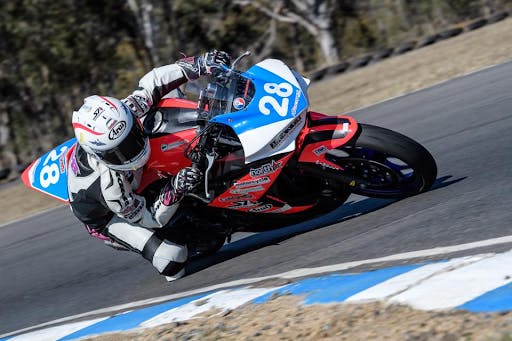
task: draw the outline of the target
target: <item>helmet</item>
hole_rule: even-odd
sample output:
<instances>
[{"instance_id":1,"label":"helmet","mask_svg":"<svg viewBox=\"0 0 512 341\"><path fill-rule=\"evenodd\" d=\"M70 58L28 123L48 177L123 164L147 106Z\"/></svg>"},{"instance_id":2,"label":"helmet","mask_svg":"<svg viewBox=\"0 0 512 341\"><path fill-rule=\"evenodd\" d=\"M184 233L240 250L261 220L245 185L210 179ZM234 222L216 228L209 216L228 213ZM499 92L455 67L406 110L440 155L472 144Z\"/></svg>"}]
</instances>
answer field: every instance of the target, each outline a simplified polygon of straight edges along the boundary
<instances>
[{"instance_id":1,"label":"helmet","mask_svg":"<svg viewBox=\"0 0 512 341\"><path fill-rule=\"evenodd\" d=\"M115 98L95 95L86 98L79 110L73 112L72 121L74 132L79 144L84 150L104 163L110 168L123 171L134 170L142 167L149 160L150 148L149 141L144 133L140 122L123 102Z\"/></svg>"}]
</instances>

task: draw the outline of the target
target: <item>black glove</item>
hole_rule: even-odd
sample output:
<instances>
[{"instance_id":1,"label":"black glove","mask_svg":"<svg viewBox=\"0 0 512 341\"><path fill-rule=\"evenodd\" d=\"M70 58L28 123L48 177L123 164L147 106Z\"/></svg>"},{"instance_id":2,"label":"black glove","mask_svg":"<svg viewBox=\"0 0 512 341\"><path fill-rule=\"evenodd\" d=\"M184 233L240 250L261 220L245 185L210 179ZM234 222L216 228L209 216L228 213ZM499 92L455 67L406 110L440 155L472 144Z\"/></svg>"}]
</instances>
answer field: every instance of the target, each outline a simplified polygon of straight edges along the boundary
<instances>
[{"instance_id":1,"label":"black glove","mask_svg":"<svg viewBox=\"0 0 512 341\"><path fill-rule=\"evenodd\" d=\"M230 67L231 56L227 52L221 51L213 50L208 52L207 52L202 56L203 62L205 66L206 72L210 74L214 72L215 68L221 66Z\"/></svg>"},{"instance_id":2,"label":"black glove","mask_svg":"<svg viewBox=\"0 0 512 341\"><path fill-rule=\"evenodd\" d=\"M190 80L194 80L205 74L214 74L222 68L222 66L229 66L231 58L229 54L223 51L212 50L199 57L195 56L189 57L184 58L177 61L176 64L182 68L186 76Z\"/></svg>"},{"instance_id":3,"label":"black glove","mask_svg":"<svg viewBox=\"0 0 512 341\"><path fill-rule=\"evenodd\" d=\"M177 195L182 195L187 192L191 191L192 189L198 185L202 178L202 173L199 169L191 167L187 167L180 170L177 174L174 179L174 190Z\"/></svg>"}]
</instances>

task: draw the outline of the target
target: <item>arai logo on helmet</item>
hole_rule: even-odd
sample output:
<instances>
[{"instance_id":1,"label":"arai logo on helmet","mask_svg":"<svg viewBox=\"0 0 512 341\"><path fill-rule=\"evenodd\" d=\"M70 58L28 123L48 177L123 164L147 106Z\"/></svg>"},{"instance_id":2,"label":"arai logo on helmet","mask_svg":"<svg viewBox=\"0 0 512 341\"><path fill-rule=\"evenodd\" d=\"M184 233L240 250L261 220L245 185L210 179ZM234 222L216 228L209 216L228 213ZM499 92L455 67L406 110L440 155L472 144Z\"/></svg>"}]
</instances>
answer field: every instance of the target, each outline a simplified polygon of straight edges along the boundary
<instances>
[{"instance_id":1,"label":"arai logo on helmet","mask_svg":"<svg viewBox=\"0 0 512 341\"><path fill-rule=\"evenodd\" d=\"M124 121L120 121L110 130L109 137L110 140L114 140L121 136L124 131L126 127L126 122Z\"/></svg>"},{"instance_id":2,"label":"arai logo on helmet","mask_svg":"<svg viewBox=\"0 0 512 341\"><path fill-rule=\"evenodd\" d=\"M233 106L236 110L240 110L244 108L245 106L245 100L243 98L239 97L238 97L233 100Z\"/></svg>"}]
</instances>

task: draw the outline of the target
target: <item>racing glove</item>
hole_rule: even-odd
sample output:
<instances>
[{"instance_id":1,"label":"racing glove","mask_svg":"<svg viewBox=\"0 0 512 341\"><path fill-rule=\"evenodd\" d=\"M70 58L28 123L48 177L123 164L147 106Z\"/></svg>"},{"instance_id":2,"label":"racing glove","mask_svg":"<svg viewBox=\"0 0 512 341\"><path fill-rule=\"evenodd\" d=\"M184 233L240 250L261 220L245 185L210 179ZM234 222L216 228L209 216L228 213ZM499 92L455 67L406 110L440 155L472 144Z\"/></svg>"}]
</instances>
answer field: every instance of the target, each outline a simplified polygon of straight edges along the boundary
<instances>
[{"instance_id":1,"label":"racing glove","mask_svg":"<svg viewBox=\"0 0 512 341\"><path fill-rule=\"evenodd\" d=\"M123 103L128 106L131 112L137 117L143 117L150 109L151 103L145 98L141 96L135 95L130 95L128 96L122 100Z\"/></svg>"},{"instance_id":2,"label":"racing glove","mask_svg":"<svg viewBox=\"0 0 512 341\"><path fill-rule=\"evenodd\" d=\"M154 219L160 227L165 226L169 221L177 210L179 205L179 201L183 198L184 194L193 189L201 181L202 175L201 171L195 168L187 167L178 172L176 176L171 180L169 180L161 190L158 198L153 205L153 212Z\"/></svg>"},{"instance_id":3,"label":"racing glove","mask_svg":"<svg viewBox=\"0 0 512 341\"><path fill-rule=\"evenodd\" d=\"M230 65L231 56L227 52L221 51L214 50L207 52L201 56L194 56L183 58L177 61L176 64L182 68L188 80L194 80L198 78L203 75L210 74L214 74L218 71L220 67Z\"/></svg>"},{"instance_id":4,"label":"racing glove","mask_svg":"<svg viewBox=\"0 0 512 341\"><path fill-rule=\"evenodd\" d=\"M178 172L174 179L174 190L178 195L182 195L190 191L198 185L202 178L202 173L199 169L191 167L185 167Z\"/></svg>"},{"instance_id":5,"label":"racing glove","mask_svg":"<svg viewBox=\"0 0 512 341\"><path fill-rule=\"evenodd\" d=\"M152 217L159 227L164 227L170 220L177 210L179 206L179 201L183 198L183 193L177 192L175 188L173 179L170 179L162 188L158 197L153 204L152 210Z\"/></svg>"}]
</instances>

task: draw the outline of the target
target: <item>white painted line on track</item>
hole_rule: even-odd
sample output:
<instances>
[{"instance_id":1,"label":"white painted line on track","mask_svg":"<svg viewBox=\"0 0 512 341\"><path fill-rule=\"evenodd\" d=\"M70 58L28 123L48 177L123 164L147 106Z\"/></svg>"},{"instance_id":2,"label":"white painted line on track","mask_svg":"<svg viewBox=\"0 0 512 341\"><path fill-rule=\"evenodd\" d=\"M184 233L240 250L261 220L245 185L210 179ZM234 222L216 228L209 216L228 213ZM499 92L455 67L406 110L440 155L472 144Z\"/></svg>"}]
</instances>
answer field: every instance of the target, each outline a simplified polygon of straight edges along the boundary
<instances>
[{"instance_id":1,"label":"white painted line on track","mask_svg":"<svg viewBox=\"0 0 512 341\"><path fill-rule=\"evenodd\" d=\"M0 337L16 334L74 320L80 318L101 314L108 314L123 310L133 309L144 306L173 300L209 291L214 291L236 286L242 286L256 283L261 281L278 278L289 279L318 274L347 270L359 266L376 263L396 261L440 255L501 244L512 243L512 235L473 242L456 245L408 252L382 257L313 268L305 268L268 276L254 278L242 279L201 288L180 293L163 296L110 307L97 310L64 318L16 331Z\"/></svg>"},{"instance_id":2,"label":"white painted line on track","mask_svg":"<svg viewBox=\"0 0 512 341\"><path fill-rule=\"evenodd\" d=\"M424 281L421 286L414 287L390 299L390 303L403 303L419 309L429 310L442 309L446 309L461 305L487 292L512 282L512 252L496 255L491 258L484 259L464 267L456 271L443 273ZM496 269L503 269L505 274L496 271Z\"/></svg>"},{"instance_id":3,"label":"white painted line on track","mask_svg":"<svg viewBox=\"0 0 512 341\"><path fill-rule=\"evenodd\" d=\"M486 254L452 259L451 261L428 264L406 273L392 278L388 280L356 294L348 298L345 302L350 302L371 301L389 299L409 289L423 284L427 279L445 272L452 271L463 266L467 266L484 258L493 256L495 254Z\"/></svg>"},{"instance_id":4,"label":"white painted line on track","mask_svg":"<svg viewBox=\"0 0 512 341\"><path fill-rule=\"evenodd\" d=\"M96 319L78 322L50 328L38 331L33 332L29 334L16 336L8 340L10 341L53 341L59 339L75 332L82 329L95 324L108 318L109 317Z\"/></svg>"},{"instance_id":5,"label":"white painted line on track","mask_svg":"<svg viewBox=\"0 0 512 341\"><path fill-rule=\"evenodd\" d=\"M246 303L271 291L277 290L275 286L271 288L247 288L234 291L221 290L210 295L204 297L199 300L206 303L198 306L196 301L191 302L160 314L140 324L141 327L155 327L167 323L182 321L188 320L199 314L209 311L211 309L220 309L222 313L227 310L232 310Z\"/></svg>"},{"instance_id":6,"label":"white painted line on track","mask_svg":"<svg viewBox=\"0 0 512 341\"><path fill-rule=\"evenodd\" d=\"M415 251L402 253L383 257L351 262L327 266L312 268L307 268L294 270L277 275L272 277L287 278L294 278L312 275L320 273L340 271L363 265L382 262L387 262L420 258L439 255L468 250L476 248L508 243L512 243L512 235L474 242L456 245Z\"/></svg>"}]
</instances>

